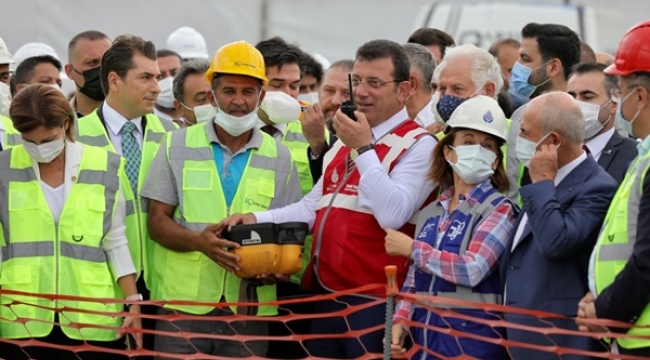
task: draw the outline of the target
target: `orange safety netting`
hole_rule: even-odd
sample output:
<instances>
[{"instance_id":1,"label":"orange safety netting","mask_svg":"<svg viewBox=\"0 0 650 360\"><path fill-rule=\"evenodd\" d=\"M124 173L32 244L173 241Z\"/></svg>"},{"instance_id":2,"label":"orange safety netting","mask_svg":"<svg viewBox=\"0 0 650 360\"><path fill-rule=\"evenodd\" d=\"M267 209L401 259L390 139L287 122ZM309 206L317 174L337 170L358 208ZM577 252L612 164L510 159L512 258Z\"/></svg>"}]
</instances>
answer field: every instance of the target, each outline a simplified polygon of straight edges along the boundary
<instances>
[{"instance_id":1,"label":"orange safety netting","mask_svg":"<svg viewBox=\"0 0 650 360\"><path fill-rule=\"evenodd\" d=\"M406 300L446 319L451 318L488 326L493 329L517 329L535 333L548 340L548 345L537 345L509 340L505 338L483 336L461 331L447 323L441 326L427 325L413 321L406 321L405 325L411 328L427 329L428 335L443 334L452 336L456 339L472 339L502 346L509 352L515 348L529 349L560 355L579 355L602 359L643 359L642 357L624 356L610 353L603 341L601 351L591 352L559 346L552 338L565 336L603 338L632 338L628 334L610 332L595 334L555 326L556 320L574 320L553 314L496 305L469 302L439 297L400 293L378 284L342 292L266 303L284 309L293 305L329 301L340 301L340 310L324 313L294 313L287 311L275 317L262 317L234 314L219 316L199 316L172 311L165 315L138 315L144 318L174 322L190 320L213 321L231 325L233 329L240 323L264 322L288 325L293 322L340 317L344 319L350 315L371 307L401 300ZM303 349L303 358L322 359L310 356L308 342L325 339L358 339L367 334L386 330L383 323L365 329L355 330L349 329L345 332L336 334L292 333L291 326L284 326L288 330L286 335L271 332L267 335L250 335L243 331L230 334L216 333L202 333L187 331L162 331L153 329L127 330L129 334L141 333L156 336L165 336L171 339L185 339L192 354L177 354L158 352L151 349L136 348L110 349L99 347L96 342L84 341L77 345L62 345L45 342L38 338L20 339L0 339L0 345L11 344L21 348L26 358L30 358L30 349L41 347L54 350L68 351L75 354L81 359L83 354L91 351L119 355L126 359L144 356L159 356L171 359L229 359L233 357L200 353L193 344L195 340L219 342L230 341L242 343L249 352L247 359L267 359L266 354L257 353L258 344L269 342L279 342ZM79 298L68 296L47 295L1 290L2 306L10 310L12 305L43 306L31 301L13 300L17 295L50 300L74 300L106 304L127 304L124 300ZM349 305L340 298L373 292L383 289L392 295L382 298L370 298L360 305ZM147 301L139 304L161 307L167 305L203 305L207 304L185 301ZM417 344L413 344L401 357L410 358L419 351L424 351L433 357L446 358ZM65 316L61 311L106 315L106 313L54 306L48 309L56 312L60 317ZM590 323L612 328L630 328L632 325L605 320L595 320ZM509 316L519 316L537 320L539 324L533 325L505 320ZM250 306L259 305L254 303L229 304L224 302L208 304L219 309L228 309L229 305ZM94 324L73 324L66 325L78 328L89 328L118 329ZM486 318L470 316L458 309L479 311L490 316ZM366 353L357 359L383 358L381 353ZM35 320L18 318L12 321L23 323ZM118 317L127 316L126 312L109 314ZM467 355L460 355L454 359L472 359ZM392 308L386 316L392 317ZM650 337L634 337L650 340ZM7 321L7 317L0 320Z\"/></svg>"}]
</instances>

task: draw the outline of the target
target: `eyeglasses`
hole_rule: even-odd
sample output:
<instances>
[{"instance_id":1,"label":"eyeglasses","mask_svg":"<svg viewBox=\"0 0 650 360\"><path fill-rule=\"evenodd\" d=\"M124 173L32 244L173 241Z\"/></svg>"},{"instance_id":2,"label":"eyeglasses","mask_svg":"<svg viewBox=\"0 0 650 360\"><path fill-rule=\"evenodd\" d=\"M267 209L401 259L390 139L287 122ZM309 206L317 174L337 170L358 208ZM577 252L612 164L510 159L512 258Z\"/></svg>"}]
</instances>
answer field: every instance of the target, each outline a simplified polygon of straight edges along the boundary
<instances>
[{"instance_id":1,"label":"eyeglasses","mask_svg":"<svg viewBox=\"0 0 650 360\"><path fill-rule=\"evenodd\" d=\"M362 83L367 88L378 89L380 88L386 84L391 83L398 83L403 81L401 80L396 80L384 81L377 79L368 79L362 80L357 78L353 78L351 82L351 83L353 87L357 87L361 85Z\"/></svg>"}]
</instances>

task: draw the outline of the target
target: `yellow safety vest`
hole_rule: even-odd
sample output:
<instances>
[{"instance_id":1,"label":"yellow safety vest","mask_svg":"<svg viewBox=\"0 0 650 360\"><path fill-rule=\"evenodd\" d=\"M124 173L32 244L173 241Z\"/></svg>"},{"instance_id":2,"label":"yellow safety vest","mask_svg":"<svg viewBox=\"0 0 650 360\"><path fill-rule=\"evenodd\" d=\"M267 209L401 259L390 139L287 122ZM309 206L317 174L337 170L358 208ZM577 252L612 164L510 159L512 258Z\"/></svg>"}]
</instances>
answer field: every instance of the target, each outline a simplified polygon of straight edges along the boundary
<instances>
[{"instance_id":1,"label":"yellow safety vest","mask_svg":"<svg viewBox=\"0 0 650 360\"><path fill-rule=\"evenodd\" d=\"M213 123L185 128L167 135L167 158L179 190L179 203L173 214L174 221L184 228L201 233L209 224L216 224L231 214L269 210L273 199L279 198L284 189L293 165L288 151L283 147L278 147L276 140L264 133L260 148L252 150L230 208L227 207L213 153L205 128ZM224 297L228 303L247 301L239 296L245 292L245 283L200 252L174 252L151 240L147 244L152 282L150 286L152 300L180 300L217 303ZM214 309L213 305L168 305L167 308L199 315L207 314ZM261 286L256 288L258 303L274 301L276 297L276 286ZM277 315L277 308L273 306L259 306L257 316L268 316ZM238 313L233 305L232 311Z\"/></svg>"},{"instance_id":2,"label":"yellow safety vest","mask_svg":"<svg viewBox=\"0 0 650 360\"><path fill-rule=\"evenodd\" d=\"M43 294L54 294L96 298L124 298L114 280L102 247L104 239L111 227L119 194L119 176L124 173L124 161L118 156L97 148L85 147L76 180L63 208L58 227L55 223L33 168L33 161L23 146L20 145L0 153L0 168L4 169L0 177L0 198L5 199L0 205L0 215L3 226L1 237L3 259L0 276L1 289ZM119 313L122 309L122 305L64 300L53 301L46 299L27 296L5 295L0 296L0 316L5 321L0 321L0 335L5 338L40 338L51 334L55 317L54 308L80 309L85 311ZM80 340L115 341L116 331L93 328L77 328L66 324L87 324L116 327L121 326L122 319L118 317L62 310L59 317L63 332L70 338Z\"/></svg>"},{"instance_id":3,"label":"yellow safety vest","mask_svg":"<svg viewBox=\"0 0 650 360\"><path fill-rule=\"evenodd\" d=\"M22 138L20 133L14 128L13 123L11 119L4 116L0 115L0 119L4 126L4 132L5 132L3 141L4 149L6 149L22 144Z\"/></svg>"},{"instance_id":4,"label":"yellow safety vest","mask_svg":"<svg viewBox=\"0 0 650 360\"><path fill-rule=\"evenodd\" d=\"M632 255L637 233L637 219L639 211L639 204L643 191L643 184L647 173L650 169L650 153L639 155L630 168L613 199L608 211L595 248L595 282L597 295L613 283L616 277L625 266ZM634 349L650 346L650 339L638 339L618 338L617 343L622 347L628 349ZM635 322L637 326L650 326L650 303ZM628 331L628 335L643 336L650 336L650 328L636 327Z\"/></svg>"},{"instance_id":5,"label":"yellow safety vest","mask_svg":"<svg viewBox=\"0 0 650 360\"><path fill-rule=\"evenodd\" d=\"M146 179L146 176L164 135L168 132L179 128L174 123L162 121L156 116L152 114L145 115L146 127L142 149L141 165L138 181L138 195L136 200L130 186L124 188L124 192L127 203L127 215L125 221L127 229L127 237L129 241L129 246L135 268L138 276L146 266L145 262L146 258L144 241L147 237L146 223L147 225L148 200L140 197L139 194ZM88 115L79 119L75 128L77 140L81 143L102 148L116 154L116 149L112 143L103 122L98 113L101 107Z\"/></svg>"}]
</instances>

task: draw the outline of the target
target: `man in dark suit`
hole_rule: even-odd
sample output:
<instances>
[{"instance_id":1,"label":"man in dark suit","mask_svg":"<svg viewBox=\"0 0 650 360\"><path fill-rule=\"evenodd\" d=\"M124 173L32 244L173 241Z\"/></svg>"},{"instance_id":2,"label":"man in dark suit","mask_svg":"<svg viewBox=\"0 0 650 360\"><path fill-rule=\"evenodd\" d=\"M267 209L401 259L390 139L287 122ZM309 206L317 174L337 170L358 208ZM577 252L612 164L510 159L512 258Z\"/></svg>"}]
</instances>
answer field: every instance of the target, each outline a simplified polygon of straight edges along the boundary
<instances>
[{"instance_id":1,"label":"man in dark suit","mask_svg":"<svg viewBox=\"0 0 650 360\"><path fill-rule=\"evenodd\" d=\"M575 67L568 81L567 92L576 99L585 116L585 143L591 154L599 164L605 170L620 184L625 176L628 166L637 155L637 142L630 138L621 136L614 128L617 103L611 96L611 91L618 88L616 76L603 73L606 65L593 63L583 63Z\"/></svg>"},{"instance_id":2,"label":"man in dark suit","mask_svg":"<svg viewBox=\"0 0 650 360\"><path fill-rule=\"evenodd\" d=\"M514 237L510 241L500 265L506 306L549 312L575 318L577 311L575 304L582 298L587 287L587 270L590 251L595 243L609 204L617 188L617 183L597 163L594 158L582 149L584 137L584 117L579 107L570 95L562 92L553 92L536 97L526 106L520 126L520 133L517 142L517 152L522 162L528 166L532 183L520 189L523 207ZM547 335L542 332L551 327L578 330L572 319L543 319L513 314L506 314L506 321L538 327L540 331L528 331L511 328L506 329L508 340L530 345L557 346L581 350L605 351L604 347L591 338L562 335ZM511 346L509 349L513 359L535 360L540 359L587 359L580 356L559 355L552 350L548 352Z\"/></svg>"},{"instance_id":3,"label":"man in dark suit","mask_svg":"<svg viewBox=\"0 0 650 360\"><path fill-rule=\"evenodd\" d=\"M308 154L311 172L314 184L318 181L322 173L323 160L324 155L336 139L332 123L332 118L343 102L350 99L349 85L347 81L348 74L351 73L354 61L346 59L335 62L325 71L319 93L319 102L307 108L301 121L303 133L309 142ZM324 129L326 125L330 133L330 138L326 141Z\"/></svg>"}]
</instances>

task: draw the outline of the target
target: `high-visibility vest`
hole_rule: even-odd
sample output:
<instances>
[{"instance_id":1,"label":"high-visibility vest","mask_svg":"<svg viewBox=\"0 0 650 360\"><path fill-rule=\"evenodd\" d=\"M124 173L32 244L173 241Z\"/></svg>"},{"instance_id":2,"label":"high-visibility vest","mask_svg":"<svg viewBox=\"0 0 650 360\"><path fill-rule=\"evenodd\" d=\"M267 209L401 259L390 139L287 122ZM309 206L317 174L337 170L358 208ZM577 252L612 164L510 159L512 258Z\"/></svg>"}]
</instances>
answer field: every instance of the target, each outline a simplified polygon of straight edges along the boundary
<instances>
[{"instance_id":1,"label":"high-visibility vest","mask_svg":"<svg viewBox=\"0 0 650 360\"><path fill-rule=\"evenodd\" d=\"M307 152L309 147L309 143L303 133L301 125L299 121L291 122L287 126L282 139L282 143L287 146L291 153L293 159L296 163L300 182L301 189L303 196L310 192L313 187L313 179L311 174Z\"/></svg>"},{"instance_id":2,"label":"high-visibility vest","mask_svg":"<svg viewBox=\"0 0 650 360\"><path fill-rule=\"evenodd\" d=\"M125 221L127 229L127 237L129 241L129 247L137 275L146 267L144 263L146 258L144 242L147 237L146 229L148 208L148 200L138 196L146 179L146 176L164 135L168 132L178 128L174 123L163 121L153 114L147 114L145 118L146 122L138 184L138 194L134 195L130 186L124 189L124 195L127 202L127 215ZM100 113L101 107L88 115L78 120L75 127L76 139L81 143L102 148L115 154L116 150L108 134Z\"/></svg>"},{"instance_id":3,"label":"high-visibility vest","mask_svg":"<svg viewBox=\"0 0 650 360\"><path fill-rule=\"evenodd\" d=\"M639 155L630 168L614 197L608 211L595 248L595 267L594 272L597 295L613 283L616 277L625 266L632 255L637 236L637 222L645 177L650 168L650 153ZM650 303L644 310L636 322L635 326L647 326L643 328L636 327L628 331L628 335L645 336L650 336L650 310ZM650 340L644 339L620 338L616 340L619 346L628 349L650 347Z\"/></svg>"},{"instance_id":4,"label":"high-visibility vest","mask_svg":"<svg viewBox=\"0 0 650 360\"><path fill-rule=\"evenodd\" d=\"M43 294L53 294L106 299L110 298L121 299L123 295L113 278L102 246L105 237L111 228L119 194L120 175L124 174L124 160L115 154L94 147L84 147L78 175L64 206L57 227L33 168L33 161L23 146L19 145L0 153L0 198L5 199L0 205L0 216L2 220L2 262L0 278L1 289ZM5 338L38 338L48 336L52 330L56 307L61 311L59 317L63 331L69 338L78 340L113 341L116 337L116 331L87 327L65 326L70 323L117 327L121 326L122 319L118 317L80 312L74 310L98 312L119 313L123 305L65 300L52 301L42 298L8 295L0 295L0 315L4 321L0 321L0 335Z\"/></svg>"},{"instance_id":5,"label":"high-visibility vest","mask_svg":"<svg viewBox=\"0 0 650 360\"><path fill-rule=\"evenodd\" d=\"M20 133L14 128L13 123L11 119L4 116L0 115L0 119L4 126L4 131L3 148L6 149L22 144L22 138Z\"/></svg>"},{"instance_id":6,"label":"high-visibility vest","mask_svg":"<svg viewBox=\"0 0 650 360\"><path fill-rule=\"evenodd\" d=\"M208 225L218 223L231 214L270 210L274 200L281 198L293 166L289 150L264 132L260 149L252 149L231 205L227 207L211 144L208 139L206 126L213 126L212 122L171 132L166 139L167 159L178 187L179 199L173 215L174 221L182 227L197 232L202 232ZM152 300L180 300L217 303L224 297L228 303L246 302L247 283L226 270L200 252L174 252L151 240L147 241L151 281L150 287ZM168 305L167 308L198 315L206 314L215 309L213 305ZM256 288L256 296L259 303L274 301L276 297L276 286L261 286ZM259 316L277 315L277 308L272 306L261 306L256 310ZM237 308L233 306L232 310L237 314Z\"/></svg>"},{"instance_id":7,"label":"high-visibility vest","mask_svg":"<svg viewBox=\"0 0 650 360\"><path fill-rule=\"evenodd\" d=\"M323 186L323 196L317 204L314 228L314 242L312 252L312 266L308 267L302 281L305 288L314 287L316 279L324 289L332 291L347 290L373 283L380 283L385 280L384 267L388 265L396 265L398 269L398 283L402 284L408 269L406 257L389 256L384 249L385 230L381 228L373 213L359 205L358 188L361 176L356 168L348 172L347 160L351 151L339 141L329 150L324 159ZM383 167L389 173L414 144L422 137L430 134L412 120L406 120L375 142L375 151ZM413 237L415 227L414 223L407 223L399 230Z\"/></svg>"}]
</instances>

